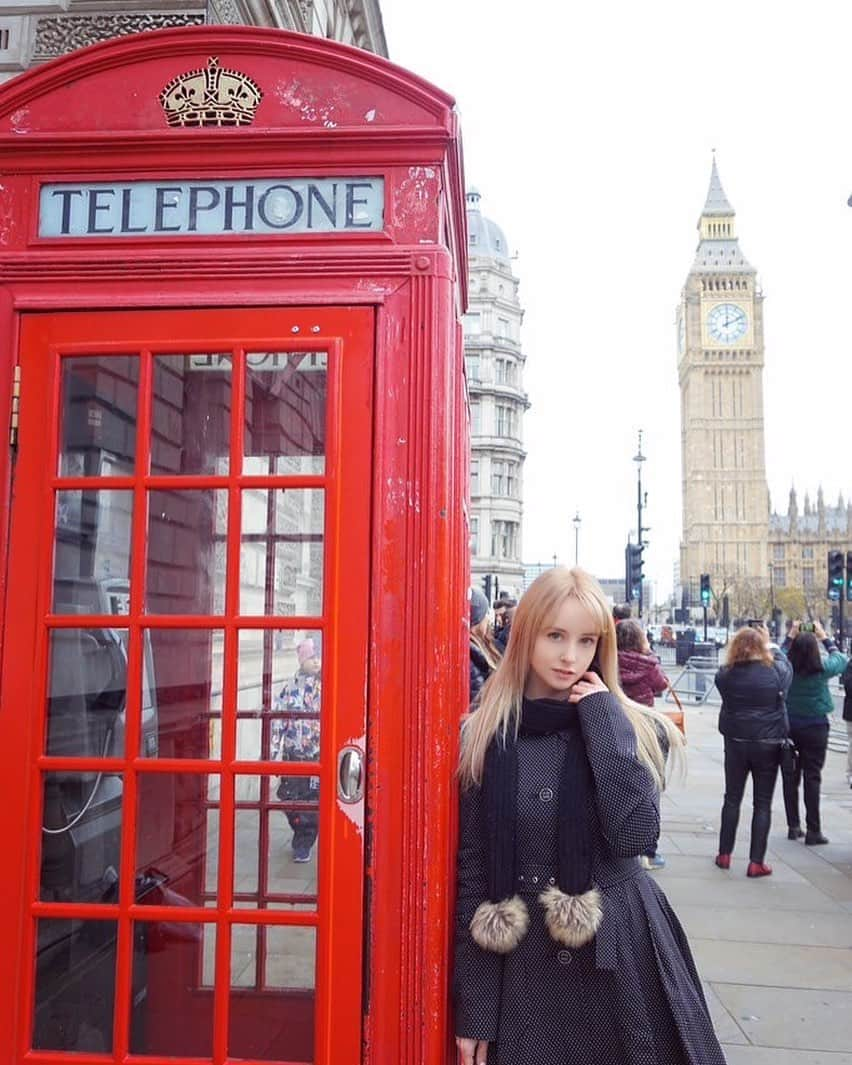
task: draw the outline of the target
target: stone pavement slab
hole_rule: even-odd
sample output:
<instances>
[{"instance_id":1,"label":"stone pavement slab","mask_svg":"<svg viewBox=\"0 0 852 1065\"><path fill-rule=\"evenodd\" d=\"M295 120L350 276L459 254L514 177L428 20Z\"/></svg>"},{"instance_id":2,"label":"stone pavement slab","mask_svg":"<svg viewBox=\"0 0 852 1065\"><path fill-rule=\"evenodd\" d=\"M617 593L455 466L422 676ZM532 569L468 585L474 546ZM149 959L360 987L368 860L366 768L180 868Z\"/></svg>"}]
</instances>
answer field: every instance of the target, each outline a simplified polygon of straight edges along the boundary
<instances>
[{"instance_id":1,"label":"stone pavement slab","mask_svg":"<svg viewBox=\"0 0 852 1065\"><path fill-rule=\"evenodd\" d=\"M714 991L727 1011L735 1020L751 1044L767 1047L816 1051L850 1052L852 1048L852 993L781 988L772 986L736 985L711 982Z\"/></svg>"},{"instance_id":2,"label":"stone pavement slab","mask_svg":"<svg viewBox=\"0 0 852 1065\"><path fill-rule=\"evenodd\" d=\"M838 1053L755 1047L756 1046L738 1046L726 1044L725 1049L728 1065L852 1065L852 1053Z\"/></svg>"},{"instance_id":3,"label":"stone pavement slab","mask_svg":"<svg viewBox=\"0 0 852 1065\"><path fill-rule=\"evenodd\" d=\"M849 949L783 944L769 944L750 941L745 949L734 949L730 942L706 939L692 939L691 944L698 967L704 979L712 982L723 981L754 985L821 990L852 991L852 967ZM852 1012L847 1017L848 1029L852 1034Z\"/></svg>"},{"instance_id":4,"label":"stone pavement slab","mask_svg":"<svg viewBox=\"0 0 852 1065\"><path fill-rule=\"evenodd\" d=\"M779 920L778 914L771 910L742 909L734 907L691 905L680 904L676 911L690 938L707 939L745 944L757 943L796 944L806 946L822 946L836 948L852 948L852 915L844 912L824 912L801 915L799 920Z\"/></svg>"}]
</instances>

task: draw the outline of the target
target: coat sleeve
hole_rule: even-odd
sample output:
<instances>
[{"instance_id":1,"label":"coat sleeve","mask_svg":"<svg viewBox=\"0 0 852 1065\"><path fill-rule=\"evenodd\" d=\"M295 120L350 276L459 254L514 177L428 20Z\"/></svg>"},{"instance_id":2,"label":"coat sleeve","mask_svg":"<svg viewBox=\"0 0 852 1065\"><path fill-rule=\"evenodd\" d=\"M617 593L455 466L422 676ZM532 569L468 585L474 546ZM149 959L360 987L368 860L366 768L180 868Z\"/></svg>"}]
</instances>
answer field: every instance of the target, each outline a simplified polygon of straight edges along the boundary
<instances>
[{"instance_id":1,"label":"coat sleeve","mask_svg":"<svg viewBox=\"0 0 852 1065\"><path fill-rule=\"evenodd\" d=\"M823 673L828 678L841 675L844 671L848 662L847 656L835 648L829 651L828 657L823 666Z\"/></svg>"},{"instance_id":2,"label":"coat sleeve","mask_svg":"<svg viewBox=\"0 0 852 1065\"><path fill-rule=\"evenodd\" d=\"M656 844L660 827L658 791L650 772L639 760L636 751L636 738L632 725L615 697L608 692L589 695L579 701L578 706L581 727L595 782L596 804L602 832L614 856L629 857L643 854Z\"/></svg>"},{"instance_id":3,"label":"coat sleeve","mask_svg":"<svg viewBox=\"0 0 852 1065\"><path fill-rule=\"evenodd\" d=\"M793 673L792 668L788 660L780 650L773 651L774 667L785 696L791 684Z\"/></svg>"},{"instance_id":4,"label":"coat sleeve","mask_svg":"<svg viewBox=\"0 0 852 1065\"><path fill-rule=\"evenodd\" d=\"M649 674L649 680L652 688L655 695L661 695L668 687L669 681L667 676L663 671L658 661Z\"/></svg>"},{"instance_id":5,"label":"coat sleeve","mask_svg":"<svg viewBox=\"0 0 852 1065\"><path fill-rule=\"evenodd\" d=\"M488 898L485 819L480 788L468 788L461 791L456 894L453 994L455 1018L455 1034L462 1037L495 1042L498 1034L504 956L478 947L470 933L469 926L477 907Z\"/></svg>"}]
</instances>

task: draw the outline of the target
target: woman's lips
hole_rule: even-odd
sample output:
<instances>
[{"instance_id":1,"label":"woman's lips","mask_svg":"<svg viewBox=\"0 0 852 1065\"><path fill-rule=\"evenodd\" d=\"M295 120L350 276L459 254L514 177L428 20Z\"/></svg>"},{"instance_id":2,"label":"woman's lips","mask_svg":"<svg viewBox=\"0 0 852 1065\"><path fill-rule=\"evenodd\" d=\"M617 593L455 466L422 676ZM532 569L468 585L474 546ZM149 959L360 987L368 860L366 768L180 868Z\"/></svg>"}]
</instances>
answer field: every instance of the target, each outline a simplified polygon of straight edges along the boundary
<instances>
[{"instance_id":1,"label":"woman's lips","mask_svg":"<svg viewBox=\"0 0 852 1065\"><path fill-rule=\"evenodd\" d=\"M574 676L573 671L556 668L555 667L554 671L557 675L567 679Z\"/></svg>"}]
</instances>

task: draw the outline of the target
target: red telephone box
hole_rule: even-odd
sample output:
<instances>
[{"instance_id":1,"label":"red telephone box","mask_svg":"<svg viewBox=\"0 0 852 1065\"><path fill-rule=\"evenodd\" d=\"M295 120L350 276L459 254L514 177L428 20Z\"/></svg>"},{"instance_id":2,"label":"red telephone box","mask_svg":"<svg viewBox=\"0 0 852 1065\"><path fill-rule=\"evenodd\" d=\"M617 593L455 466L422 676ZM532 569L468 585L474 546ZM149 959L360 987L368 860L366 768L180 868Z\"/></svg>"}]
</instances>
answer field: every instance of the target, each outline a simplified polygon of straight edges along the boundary
<instances>
[{"instance_id":1,"label":"red telephone box","mask_svg":"<svg viewBox=\"0 0 852 1065\"><path fill-rule=\"evenodd\" d=\"M467 426L459 317L467 288L460 146L452 99L404 71L355 49L279 31L227 27L168 31L117 40L56 60L0 90L0 409L10 413L9 444L0 448L2 623L0 818L7 859L0 892L0 1060L17 1063L108 1062L444 1063L451 1056L447 1001L455 742L465 691Z\"/></svg>"}]
</instances>

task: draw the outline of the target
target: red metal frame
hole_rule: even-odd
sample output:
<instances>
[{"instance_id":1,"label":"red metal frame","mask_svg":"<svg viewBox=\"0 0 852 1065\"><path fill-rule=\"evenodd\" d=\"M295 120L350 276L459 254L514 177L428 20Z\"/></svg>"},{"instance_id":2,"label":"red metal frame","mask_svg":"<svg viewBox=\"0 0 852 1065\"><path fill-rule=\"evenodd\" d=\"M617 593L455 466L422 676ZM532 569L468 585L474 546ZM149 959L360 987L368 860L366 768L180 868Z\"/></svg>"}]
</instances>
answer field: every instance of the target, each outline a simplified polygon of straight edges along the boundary
<instances>
[{"instance_id":1,"label":"red metal frame","mask_svg":"<svg viewBox=\"0 0 852 1065\"><path fill-rule=\"evenodd\" d=\"M370 482L369 440L355 432L371 400L373 314L366 310L310 312L321 332L294 343L290 329L304 319L298 312L275 310L175 312L29 316L24 321L21 354L22 371L21 444L12 538L12 560L25 543L38 541L38 561L21 581L13 565L9 603L23 633L31 633L30 614L36 618L35 644L10 632L9 651L21 668L7 670L7 691L29 708L30 747L15 751L15 758L32 765L29 784L29 825L19 824L17 846L30 857L25 879L28 900L38 899L42 771L113 769L123 774L122 872L118 905L63 904L32 901L27 908L32 917L84 917L119 921L114 1058L122 1061L128 1052L132 919L176 920L174 910L135 903L136 783L140 773L221 774L218 906L213 913L201 907L183 909L176 919L217 923L214 1063L227 1059L230 933L233 924L314 926L318 929L317 1014L328 1019L317 1030L330 1032L332 1004L343 1016L358 1016L360 1008L361 894L350 890L363 876L363 838L334 801L336 752L342 742L365 732L366 641L369 510L364 501ZM164 477L148 475L152 351L221 350L236 343L233 366L240 367L243 350L329 350L327 468L324 477L241 476L244 374L233 372L230 473L223 477ZM125 755L123 759L58 758L44 755L44 722L37 708L46 706L47 638L51 629L116 626L114 617L50 614L53 491L72 488L132 488L134 495L130 610L125 622L131 632ZM246 762L236 758L237 639L241 629L303 628L309 625L325 636L324 682L327 702L336 711L323 722L321 763ZM240 774L276 776L320 775L322 851L317 913L234 907L234 779ZM240 498L244 487L303 488L306 483L326 491L326 542L347 547L326 551L323 615L309 618L239 615ZM225 632L225 681L221 761L138 757L140 735L141 631L161 627L189 629L216 628ZM146 492L158 487L227 489L230 499L225 617L157 616L144 613L147 528ZM135 477L70 478L49 475L57 466L59 422L59 366L61 357L125 352L132 341L139 341L141 363ZM336 1025L335 1053L358 1054L361 1028ZM32 1011L32 983L22 979L19 1033L25 1038ZM14 942L20 924L6 911L3 941ZM34 923L31 919L22 958L32 958ZM52 431L45 434L41 398L48 399ZM330 1048L319 1046L316 1061L331 1061ZM51 1055L28 1053L30 1061L47 1060ZM17 1048L26 1055L28 1040ZM350 633L345 618L356 624Z\"/></svg>"},{"instance_id":2,"label":"red metal frame","mask_svg":"<svg viewBox=\"0 0 852 1065\"><path fill-rule=\"evenodd\" d=\"M10 208L0 219L0 412L9 408L13 369L19 357L18 323L28 311L71 311L97 331L105 310L124 316L136 308L174 309L176 321L201 321L181 308L290 308L309 327L322 306L374 310L374 399L363 408L357 432L371 448L370 581L363 636L369 643L366 904L364 984L354 1018L343 1012L319 1036L318 1061L342 1060L334 1038L343 1024L363 1030L360 1060L371 1065L436 1065L453 1060L448 1015L448 952L454 832L454 770L458 719L466 699L465 638L467 436L461 336L458 323L467 292L465 219L460 144L451 98L374 56L329 42L264 29L209 27L119 39L50 63L7 84L0 92L0 176ZM385 178L385 231L366 235L44 241L35 237L36 192L40 182L165 177L275 176L366 173ZM205 64L208 55L248 73L266 92L254 126L231 130L167 130L156 100L161 87L178 72ZM30 768L11 754L28 744L27 689L19 669L38 631L38 619L17 615L14 624L2 625L4 746L0 753L0 824L11 841L36 807ZM0 524L0 551L10 556L6 607L33 595L32 578L41 566L44 529L31 529L10 545ZM0 447L0 511L17 508L20 487L40 473L22 435L12 495L13 454ZM0 921L13 927L30 902L30 885L7 878L0 886ZM15 995L0 1000L0 1056L21 1059ZM282 87L298 83L317 105L335 108L332 125L305 116ZM16 951L0 955L0 984L19 988ZM342 567L340 542L326 542L327 565ZM206 763L182 759L170 769L199 773ZM233 796L225 789L221 816L234 819ZM131 643L132 669L140 670L141 646ZM357 944L329 943L329 959ZM257 763L233 763L230 771L258 772ZM65 1055L37 1054L31 1060L65 1062ZM114 1059L75 1054L79 1065ZM168 617L163 626L186 627L186 618ZM236 507L230 511L230 534L238 530ZM228 947L217 942L220 972ZM132 820L124 821L125 840L131 838ZM3 1043L15 1032L17 1051ZM130 913L126 896L116 912Z\"/></svg>"}]
</instances>

